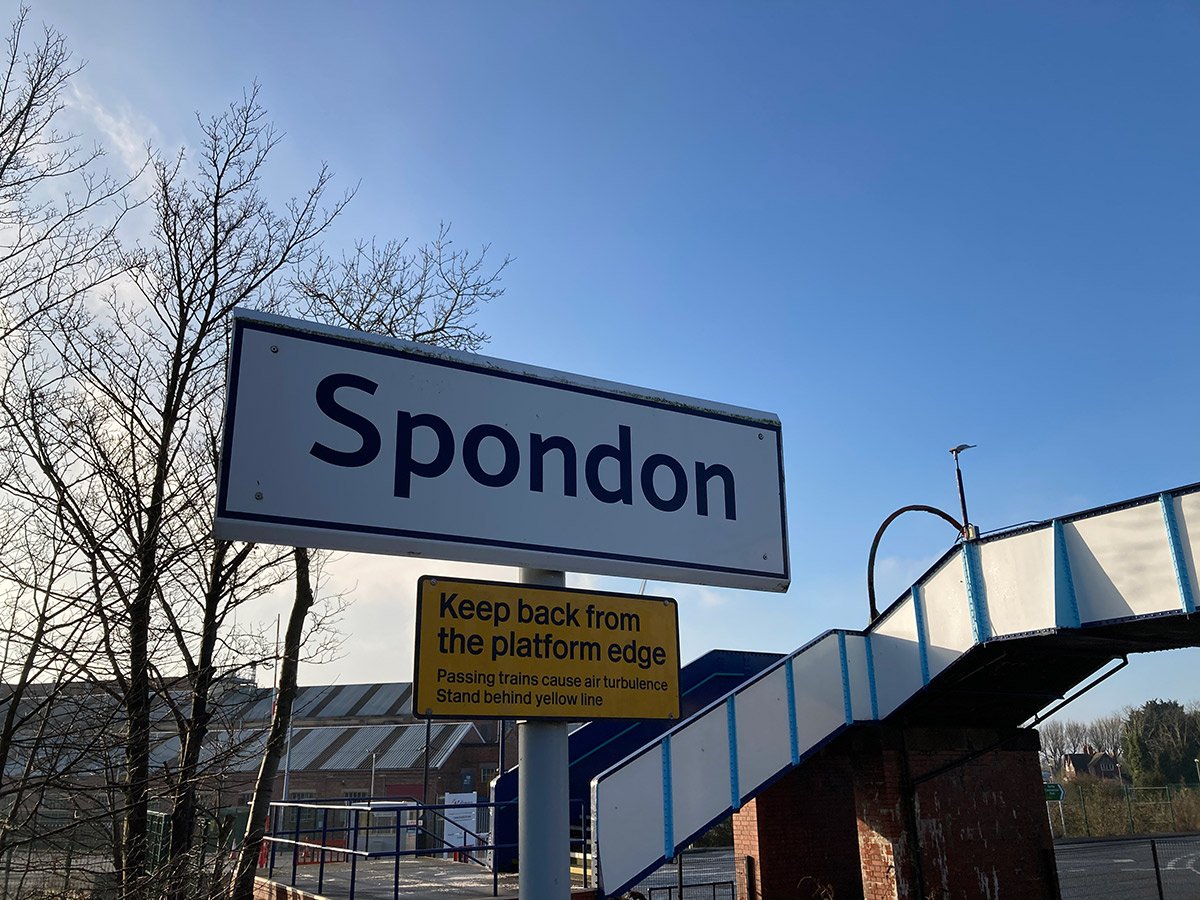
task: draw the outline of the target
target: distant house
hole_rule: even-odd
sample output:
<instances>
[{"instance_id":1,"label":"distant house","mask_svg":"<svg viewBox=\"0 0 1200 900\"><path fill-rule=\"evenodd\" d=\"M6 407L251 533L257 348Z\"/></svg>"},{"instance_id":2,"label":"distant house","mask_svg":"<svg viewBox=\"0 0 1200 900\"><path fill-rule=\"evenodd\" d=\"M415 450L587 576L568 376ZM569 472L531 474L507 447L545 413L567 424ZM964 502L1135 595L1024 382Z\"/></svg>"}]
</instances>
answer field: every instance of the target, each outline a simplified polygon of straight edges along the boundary
<instances>
[{"instance_id":1,"label":"distant house","mask_svg":"<svg viewBox=\"0 0 1200 900\"><path fill-rule=\"evenodd\" d=\"M1100 779L1117 780L1122 777L1119 765L1114 756L1106 751L1097 751L1085 745L1084 752L1067 754L1063 756L1062 767L1064 780L1070 780L1085 775Z\"/></svg>"}]
</instances>

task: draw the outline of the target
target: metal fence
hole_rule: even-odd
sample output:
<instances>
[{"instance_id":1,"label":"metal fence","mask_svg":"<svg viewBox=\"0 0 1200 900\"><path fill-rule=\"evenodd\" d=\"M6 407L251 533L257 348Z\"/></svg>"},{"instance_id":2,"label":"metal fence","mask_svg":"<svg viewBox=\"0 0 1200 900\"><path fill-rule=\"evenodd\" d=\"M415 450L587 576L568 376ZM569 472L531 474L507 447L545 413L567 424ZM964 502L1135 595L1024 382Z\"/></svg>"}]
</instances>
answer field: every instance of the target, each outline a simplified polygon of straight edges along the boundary
<instances>
[{"instance_id":1,"label":"metal fence","mask_svg":"<svg viewBox=\"0 0 1200 900\"><path fill-rule=\"evenodd\" d=\"M633 889L647 900L736 900L734 856L732 847L715 849L693 849L682 852L671 862L664 865Z\"/></svg>"},{"instance_id":2,"label":"metal fence","mask_svg":"<svg viewBox=\"0 0 1200 900\"><path fill-rule=\"evenodd\" d=\"M1184 900L1200 900L1200 835L1175 835L1153 839L1098 840L1072 844L1060 844L1056 849L1057 868L1063 900Z\"/></svg>"},{"instance_id":3,"label":"metal fence","mask_svg":"<svg viewBox=\"0 0 1200 900\"><path fill-rule=\"evenodd\" d=\"M495 897L503 881L511 880L497 869L493 851L515 850L515 844L497 843L492 824L497 808L510 805L484 801L466 804L427 804L391 799L356 798L352 800L323 800L274 802L260 866L269 879L314 890L319 894L352 900L363 887L371 897L401 897L421 888L423 879L458 882L474 891L486 883ZM579 813L579 801L572 801L572 818L580 823L571 834L572 877L587 886L592 865L588 849L586 818Z\"/></svg>"},{"instance_id":4,"label":"metal fence","mask_svg":"<svg viewBox=\"0 0 1200 900\"><path fill-rule=\"evenodd\" d=\"M1200 834L1131 839L1095 839L1057 845L1055 850L1062 900L1200 900ZM735 863L732 849L688 850L638 884L634 890L646 900L736 900Z\"/></svg>"},{"instance_id":5,"label":"metal fence","mask_svg":"<svg viewBox=\"0 0 1200 900\"><path fill-rule=\"evenodd\" d=\"M1093 780L1088 782L1066 785L1062 801L1047 801L1047 811L1051 829L1055 839L1184 832L1200 829L1200 790L1193 786L1134 787Z\"/></svg>"},{"instance_id":6,"label":"metal fence","mask_svg":"<svg viewBox=\"0 0 1200 900\"><path fill-rule=\"evenodd\" d=\"M272 802L271 831L265 838L267 874L273 881L282 876L290 885L296 885L301 868L316 868L316 892L324 893L327 868L349 862L348 897L353 900L358 884L359 864L376 859L391 860L394 872L392 896L399 897L400 861L404 856L434 856L470 863L492 872L493 896L497 893L497 874L491 866L490 851L495 849L488 833L476 831L480 811L490 807L485 803L454 805L441 804L421 805L416 803L366 799L352 801ZM465 819L451 820L451 815L465 815Z\"/></svg>"}]
</instances>

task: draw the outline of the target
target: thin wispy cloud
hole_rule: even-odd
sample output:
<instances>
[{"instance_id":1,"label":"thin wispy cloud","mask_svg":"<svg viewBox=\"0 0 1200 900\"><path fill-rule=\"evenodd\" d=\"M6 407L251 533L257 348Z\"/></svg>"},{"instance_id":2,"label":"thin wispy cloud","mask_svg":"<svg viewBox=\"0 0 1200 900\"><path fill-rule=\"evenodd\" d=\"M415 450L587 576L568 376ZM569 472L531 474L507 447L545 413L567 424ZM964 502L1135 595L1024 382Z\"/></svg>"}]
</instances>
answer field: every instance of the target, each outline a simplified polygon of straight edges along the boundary
<instances>
[{"instance_id":1,"label":"thin wispy cloud","mask_svg":"<svg viewBox=\"0 0 1200 900\"><path fill-rule=\"evenodd\" d=\"M158 130L152 122L127 108L115 111L99 101L85 88L73 82L67 104L68 108L80 116L90 127L98 144L114 154L124 168L126 174L132 176L144 168L149 147L158 142L159 136Z\"/></svg>"}]
</instances>

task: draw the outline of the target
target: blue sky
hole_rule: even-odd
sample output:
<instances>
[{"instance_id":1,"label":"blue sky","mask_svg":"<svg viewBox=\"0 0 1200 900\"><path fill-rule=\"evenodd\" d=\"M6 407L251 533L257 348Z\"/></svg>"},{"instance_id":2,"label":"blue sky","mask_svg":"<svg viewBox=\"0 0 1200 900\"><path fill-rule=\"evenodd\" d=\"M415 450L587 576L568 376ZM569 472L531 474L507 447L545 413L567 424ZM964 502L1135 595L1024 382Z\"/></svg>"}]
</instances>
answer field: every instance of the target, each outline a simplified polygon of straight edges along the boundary
<instances>
[{"instance_id":1,"label":"blue sky","mask_svg":"<svg viewBox=\"0 0 1200 900\"><path fill-rule=\"evenodd\" d=\"M491 355L779 413L783 422L794 584L785 596L655 584L648 591L680 597L683 658L717 647L788 651L829 627L862 627L866 616L864 569L871 536L890 510L911 502L957 508L949 447L964 441L981 445L963 456L972 518L989 530L1200 480L1196 298L1200 275L1200 8L1189 2L1015 2L471 3L49 4L33 14L63 30L85 67L73 114L121 156L149 141L168 150L195 140L194 113L213 114L254 81L285 139L273 161L269 185L282 197L302 191L323 160L358 194L330 239L429 237L447 220L458 243L513 257L505 297L482 314ZM410 679L414 572L397 560L346 557L334 564L337 586L356 589L341 662L304 673L311 680ZM1067 712L1085 718L1154 696L1197 700L1197 650L1144 658ZM954 539L948 526L916 516L893 527L881 550L880 600L895 598ZM636 581L576 579L636 591Z\"/></svg>"}]
</instances>

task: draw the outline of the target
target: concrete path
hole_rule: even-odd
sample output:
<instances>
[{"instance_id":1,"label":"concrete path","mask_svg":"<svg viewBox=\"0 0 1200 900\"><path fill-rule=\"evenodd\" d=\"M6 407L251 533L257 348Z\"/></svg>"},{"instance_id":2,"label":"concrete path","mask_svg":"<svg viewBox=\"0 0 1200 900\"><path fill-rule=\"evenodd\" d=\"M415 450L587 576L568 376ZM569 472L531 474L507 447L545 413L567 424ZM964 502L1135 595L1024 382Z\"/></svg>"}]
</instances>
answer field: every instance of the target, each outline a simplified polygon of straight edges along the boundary
<instances>
[{"instance_id":1,"label":"concrete path","mask_svg":"<svg viewBox=\"0 0 1200 900\"><path fill-rule=\"evenodd\" d=\"M493 877L491 871L479 865L424 857L401 857L398 891L393 890L395 860L384 858L358 861L354 889L354 900L389 900L394 897L410 900L421 898L434 898L517 897L518 876L514 874L499 874L497 881L497 894L493 894ZM340 862L325 864L323 884L318 892L319 865L311 864L297 866L295 887L310 894L337 900L349 900L351 864ZM273 879L276 883L289 884L292 877L290 864L276 866ZM263 878L268 876L264 868L259 873Z\"/></svg>"}]
</instances>

